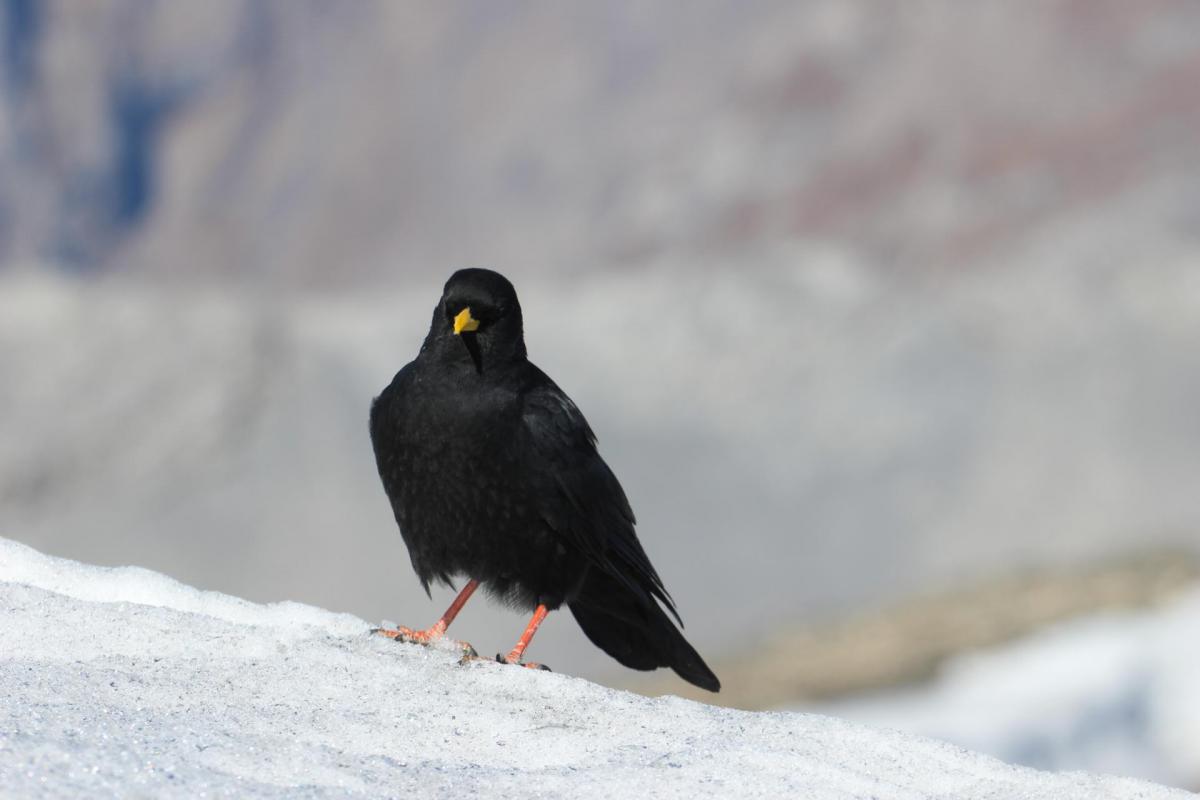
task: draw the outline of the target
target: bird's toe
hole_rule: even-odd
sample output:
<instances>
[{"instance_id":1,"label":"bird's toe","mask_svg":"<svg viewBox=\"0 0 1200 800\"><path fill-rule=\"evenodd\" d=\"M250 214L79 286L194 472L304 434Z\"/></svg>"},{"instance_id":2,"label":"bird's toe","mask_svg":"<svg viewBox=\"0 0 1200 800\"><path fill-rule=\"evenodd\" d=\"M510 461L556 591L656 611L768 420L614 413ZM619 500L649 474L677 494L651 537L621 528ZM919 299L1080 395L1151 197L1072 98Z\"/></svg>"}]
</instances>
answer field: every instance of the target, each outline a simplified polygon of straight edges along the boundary
<instances>
[{"instance_id":1,"label":"bird's toe","mask_svg":"<svg viewBox=\"0 0 1200 800\"><path fill-rule=\"evenodd\" d=\"M395 640L401 639L403 635L400 631L381 627L373 628L369 631L370 635L383 637Z\"/></svg>"},{"instance_id":2,"label":"bird's toe","mask_svg":"<svg viewBox=\"0 0 1200 800\"><path fill-rule=\"evenodd\" d=\"M398 642L427 646L447 642L450 648L456 648L468 652L475 653L474 648L468 643L455 640L449 640L444 637L444 629L440 629L436 626L427 630L419 631L402 626L395 629L383 628L375 628L370 631L371 635L376 635L391 639Z\"/></svg>"},{"instance_id":3,"label":"bird's toe","mask_svg":"<svg viewBox=\"0 0 1200 800\"><path fill-rule=\"evenodd\" d=\"M536 662L525 662L511 659L504 655L498 653L494 659L499 663L507 665L524 667L524 668L550 672L552 671L549 666Z\"/></svg>"}]
</instances>

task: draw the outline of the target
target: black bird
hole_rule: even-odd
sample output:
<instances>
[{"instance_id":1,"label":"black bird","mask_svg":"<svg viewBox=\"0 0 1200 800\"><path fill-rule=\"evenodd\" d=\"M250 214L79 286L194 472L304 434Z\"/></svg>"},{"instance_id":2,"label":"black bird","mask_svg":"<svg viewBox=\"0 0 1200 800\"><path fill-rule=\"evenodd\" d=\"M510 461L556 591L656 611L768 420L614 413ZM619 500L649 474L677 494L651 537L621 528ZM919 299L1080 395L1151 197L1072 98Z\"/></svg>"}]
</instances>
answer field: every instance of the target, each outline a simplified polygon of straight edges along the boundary
<instances>
[{"instance_id":1,"label":"black bird","mask_svg":"<svg viewBox=\"0 0 1200 800\"><path fill-rule=\"evenodd\" d=\"M715 693L720 682L664 611L664 607L679 621L674 604L636 536L634 515L619 482L596 450L594 434L573 401L527 357L521 310L513 285L499 273L482 269L464 269L452 274L434 311L430 330L415 360L404 367L371 405L370 429L378 470L414 568L427 593L433 580L450 586L455 576L469 580L440 620L424 632L407 629L379 631L398 640L426 643L440 638L479 584L508 605L533 611L533 618L504 662L516 665L545 614L566 604L589 639L623 665L643 671L668 666L687 681Z\"/></svg>"}]
</instances>

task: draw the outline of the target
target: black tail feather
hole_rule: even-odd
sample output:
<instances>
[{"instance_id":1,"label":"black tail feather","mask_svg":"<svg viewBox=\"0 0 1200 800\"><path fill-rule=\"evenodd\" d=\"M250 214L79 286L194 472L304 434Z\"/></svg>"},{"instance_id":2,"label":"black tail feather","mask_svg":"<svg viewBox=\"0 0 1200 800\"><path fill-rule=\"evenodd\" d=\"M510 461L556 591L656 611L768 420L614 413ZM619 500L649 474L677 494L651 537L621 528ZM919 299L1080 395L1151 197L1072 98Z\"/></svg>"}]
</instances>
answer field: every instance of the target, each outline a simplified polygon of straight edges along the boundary
<instances>
[{"instance_id":1,"label":"black tail feather","mask_svg":"<svg viewBox=\"0 0 1200 800\"><path fill-rule=\"evenodd\" d=\"M720 688L719 680L658 604L648 596L640 598L608 575L592 570L586 579L578 597L569 604L570 609L583 631L592 642L626 667L641 670L669 667L685 680L699 687L716 693Z\"/></svg>"}]
</instances>

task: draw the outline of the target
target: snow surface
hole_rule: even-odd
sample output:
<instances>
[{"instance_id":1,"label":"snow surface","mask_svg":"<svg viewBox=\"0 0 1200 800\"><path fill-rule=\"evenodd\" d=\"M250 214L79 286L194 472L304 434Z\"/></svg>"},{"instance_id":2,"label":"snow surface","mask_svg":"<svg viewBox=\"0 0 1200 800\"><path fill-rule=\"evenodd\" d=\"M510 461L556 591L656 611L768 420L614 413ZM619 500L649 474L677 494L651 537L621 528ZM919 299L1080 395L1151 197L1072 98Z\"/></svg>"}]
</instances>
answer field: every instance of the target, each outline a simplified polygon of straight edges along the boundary
<instances>
[{"instance_id":1,"label":"snow surface","mask_svg":"<svg viewBox=\"0 0 1200 800\"><path fill-rule=\"evenodd\" d=\"M1125 778L1037 772L920 737L797 712L737 712L673 698L647 699L571 677L482 663L459 667L452 652L395 644L369 635L367 622L292 602L262 606L220 594L200 591L138 568L99 568L50 557L0 538L0 793L7 797L153 796L212 797L474 796L615 797L773 796L829 798L1183 798L1188 794Z\"/></svg>"},{"instance_id":2,"label":"snow surface","mask_svg":"<svg viewBox=\"0 0 1200 800\"><path fill-rule=\"evenodd\" d=\"M882 725L948 741L1010 761L1046 769L1104 769L1187 787L1200 787L1200 593L1194 590L1164 608L1146 612L1100 615L1059 625L1021 641L955 658L931 686L830 704L814 709L869 724Z\"/></svg>"}]
</instances>

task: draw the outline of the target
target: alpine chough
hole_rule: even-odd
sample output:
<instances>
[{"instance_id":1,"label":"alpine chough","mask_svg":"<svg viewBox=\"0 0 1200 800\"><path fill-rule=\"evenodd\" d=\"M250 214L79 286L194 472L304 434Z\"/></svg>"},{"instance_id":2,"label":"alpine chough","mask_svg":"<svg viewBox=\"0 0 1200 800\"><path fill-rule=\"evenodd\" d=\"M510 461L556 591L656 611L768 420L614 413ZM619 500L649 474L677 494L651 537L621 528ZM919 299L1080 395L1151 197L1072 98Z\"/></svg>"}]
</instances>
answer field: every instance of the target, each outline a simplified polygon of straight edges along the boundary
<instances>
[{"instance_id":1,"label":"alpine chough","mask_svg":"<svg viewBox=\"0 0 1200 800\"><path fill-rule=\"evenodd\" d=\"M439 639L478 586L509 605L534 612L531 621L504 662L521 665L525 648L548 612L567 605L589 640L625 666L644 671L668 666L687 681L715 693L720 682L665 612L680 620L674 604L635 534L635 517L617 479L597 451L594 434L574 402L526 356L521 309L513 285L499 273L482 269L463 269L450 276L417 358L400 370L371 406L370 432L378 470L414 568L427 593L433 580L452 586L454 577L468 580L439 622L423 632L404 628L379 632L403 641L426 643Z\"/></svg>"}]
</instances>

